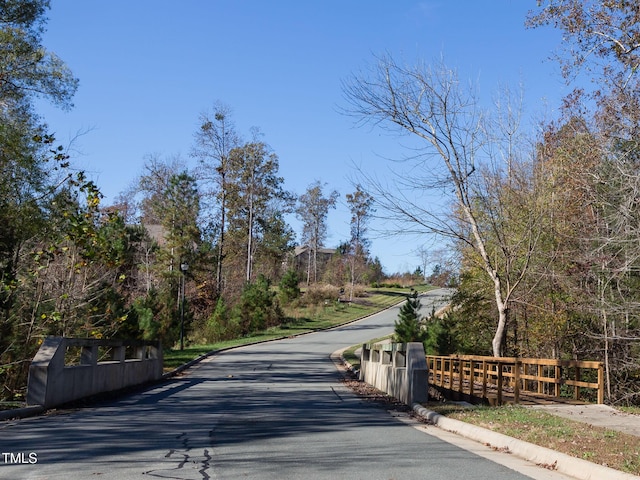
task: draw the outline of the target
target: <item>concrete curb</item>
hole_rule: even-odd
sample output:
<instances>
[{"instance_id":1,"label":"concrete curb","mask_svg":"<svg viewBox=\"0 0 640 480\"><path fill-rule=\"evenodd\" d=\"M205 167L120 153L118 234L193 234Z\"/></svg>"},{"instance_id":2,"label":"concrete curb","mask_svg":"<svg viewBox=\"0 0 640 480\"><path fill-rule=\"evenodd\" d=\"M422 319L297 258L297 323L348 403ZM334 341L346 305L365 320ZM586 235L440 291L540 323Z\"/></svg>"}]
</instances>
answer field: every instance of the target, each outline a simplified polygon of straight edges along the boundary
<instances>
[{"instance_id":1,"label":"concrete curb","mask_svg":"<svg viewBox=\"0 0 640 480\"><path fill-rule=\"evenodd\" d=\"M636 480L640 477L577 458L523 441L457 420L451 419L429 410L418 404L413 404L412 408L415 413L441 429L454 433L484 444L497 450L508 452L542 467L548 468L581 480Z\"/></svg>"},{"instance_id":2,"label":"concrete curb","mask_svg":"<svg viewBox=\"0 0 640 480\"><path fill-rule=\"evenodd\" d=\"M8 410L0 412L0 421L7 420L26 418L38 415L45 412L45 408L41 406L30 406L26 407Z\"/></svg>"}]
</instances>

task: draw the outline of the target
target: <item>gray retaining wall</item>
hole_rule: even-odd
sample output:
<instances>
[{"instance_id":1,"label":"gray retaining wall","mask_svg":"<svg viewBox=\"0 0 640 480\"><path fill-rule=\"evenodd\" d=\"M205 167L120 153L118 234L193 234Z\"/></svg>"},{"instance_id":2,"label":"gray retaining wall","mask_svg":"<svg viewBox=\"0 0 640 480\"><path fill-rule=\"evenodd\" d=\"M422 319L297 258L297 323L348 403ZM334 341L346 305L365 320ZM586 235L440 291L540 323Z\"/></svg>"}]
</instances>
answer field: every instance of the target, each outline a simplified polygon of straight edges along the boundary
<instances>
[{"instance_id":1,"label":"gray retaining wall","mask_svg":"<svg viewBox=\"0 0 640 480\"><path fill-rule=\"evenodd\" d=\"M66 337L48 337L44 341L30 366L27 390L27 404L50 408L69 402L101 393L108 392L160 379L163 372L163 361L162 350L159 342L65 338Z\"/></svg>"},{"instance_id":2,"label":"gray retaining wall","mask_svg":"<svg viewBox=\"0 0 640 480\"><path fill-rule=\"evenodd\" d=\"M392 343L364 344L362 348L360 368L360 379L365 382L409 405L428 401L428 368L422 343L415 342L404 344Z\"/></svg>"}]
</instances>

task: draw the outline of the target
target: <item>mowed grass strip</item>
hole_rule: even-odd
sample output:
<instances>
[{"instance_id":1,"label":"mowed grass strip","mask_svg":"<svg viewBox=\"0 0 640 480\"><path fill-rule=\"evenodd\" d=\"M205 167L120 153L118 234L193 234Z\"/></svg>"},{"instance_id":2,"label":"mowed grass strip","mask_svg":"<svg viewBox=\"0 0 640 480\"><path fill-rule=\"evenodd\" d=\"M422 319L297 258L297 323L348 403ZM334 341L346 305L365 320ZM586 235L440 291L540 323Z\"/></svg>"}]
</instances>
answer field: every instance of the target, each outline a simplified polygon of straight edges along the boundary
<instances>
[{"instance_id":1,"label":"mowed grass strip","mask_svg":"<svg viewBox=\"0 0 640 480\"><path fill-rule=\"evenodd\" d=\"M314 305L284 309L288 320L280 326L271 328L248 336L222 342L207 344L185 346L184 350L173 348L164 351L164 371L170 371L190 361L214 351L292 336L342 325L378 312L404 301L410 292L410 288L382 288L368 290L366 296L357 298L352 302L327 302L320 305ZM425 292L430 287L423 286L415 288Z\"/></svg>"}]
</instances>

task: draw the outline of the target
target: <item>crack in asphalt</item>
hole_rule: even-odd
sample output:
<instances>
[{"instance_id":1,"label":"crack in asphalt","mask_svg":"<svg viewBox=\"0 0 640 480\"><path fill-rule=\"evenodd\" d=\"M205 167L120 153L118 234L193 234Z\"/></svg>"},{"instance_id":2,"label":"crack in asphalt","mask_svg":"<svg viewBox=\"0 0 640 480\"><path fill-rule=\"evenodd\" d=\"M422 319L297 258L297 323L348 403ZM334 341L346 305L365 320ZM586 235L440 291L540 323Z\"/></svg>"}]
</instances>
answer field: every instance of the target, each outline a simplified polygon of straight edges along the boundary
<instances>
[{"instance_id":1,"label":"crack in asphalt","mask_svg":"<svg viewBox=\"0 0 640 480\"><path fill-rule=\"evenodd\" d=\"M178 461L176 465L170 468L161 468L142 472L143 475L169 480L191 480L193 477L190 471L185 471L185 467L194 465L199 475L199 480L211 480L210 470L211 471L213 457L210 450L206 448L203 449L202 460L189 453L193 448L191 444L189 434L184 432L174 437L180 441L182 448L178 449L170 449L163 457ZM213 447L214 428L207 432Z\"/></svg>"}]
</instances>

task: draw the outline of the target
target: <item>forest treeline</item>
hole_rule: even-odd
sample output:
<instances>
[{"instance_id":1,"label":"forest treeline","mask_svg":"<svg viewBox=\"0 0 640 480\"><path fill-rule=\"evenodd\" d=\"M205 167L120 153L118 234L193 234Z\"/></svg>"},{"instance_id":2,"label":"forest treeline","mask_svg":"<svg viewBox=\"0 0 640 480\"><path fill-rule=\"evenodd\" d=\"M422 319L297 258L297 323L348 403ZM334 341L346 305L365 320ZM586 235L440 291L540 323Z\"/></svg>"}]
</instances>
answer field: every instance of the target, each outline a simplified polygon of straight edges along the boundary
<instances>
[{"instance_id":1,"label":"forest treeline","mask_svg":"<svg viewBox=\"0 0 640 480\"><path fill-rule=\"evenodd\" d=\"M601 360L605 365L608 402L637 403L640 399L640 168L640 80L640 11L630 2L539 1L526 21L533 28L550 25L561 30L566 40L557 56L569 84L589 74L593 82L577 85L560 107L558 117L533 124L522 119L520 95L503 88L494 107L487 109L444 62L413 66L402 65L389 56L376 58L375 67L343 84L349 112L362 121L410 134L421 144L411 154L412 169L392 188L366 176L343 198L351 213L351 234L333 252L324 249L328 214L340 196L319 180L298 197L285 189L277 157L258 130L250 132L248 139L236 130L229 108L219 103L200 117L189 154L192 162L176 157L148 156L135 182L110 205L104 205L98 185L72 167L66 146L59 146L34 108L35 97L43 97L63 108L71 108L78 81L62 60L40 43L50 2L43 0L6 0L0 3L0 354L0 399L22 396L29 362L46 335L159 338L170 347L181 340L181 325L187 325L182 341L212 342L246 334L287 321L284 310L293 302L334 300L339 293L352 299L364 286L386 281L381 263L369 254L368 226L374 212L396 230L388 233L435 234L447 241L451 262L440 261L431 278L441 284L457 284L456 293L448 313L428 320L429 346L438 354L457 353ZM425 204L422 192L435 189L444 201L442 205ZM286 219L294 214L303 226L298 239Z\"/></svg>"},{"instance_id":2,"label":"forest treeline","mask_svg":"<svg viewBox=\"0 0 640 480\"><path fill-rule=\"evenodd\" d=\"M284 189L277 156L256 130L247 141L235 129L229 108L219 103L201 117L190 151L191 169L182 158L150 155L135 181L110 205L104 205L99 186L73 167L66 146L59 146L34 108L35 98L42 97L63 108L70 108L78 82L63 61L40 45L50 2L43 0L9 0L0 2L0 276L0 399L14 399L23 396L30 361L47 335L80 337L160 339L167 348L190 341L213 342L249 334L287 321L283 308L300 300L300 284L310 285L305 301L321 302L338 299L340 287L352 296L357 285L378 282L384 278L380 261L370 258L367 225L372 209L372 198L358 185L343 198L352 213L351 234L335 251L324 249L329 211L335 207L339 195L317 180L299 198ZM295 233L286 221L286 215L297 215L303 228L298 239L307 248L296 250ZM334 287L313 287L329 281Z\"/></svg>"},{"instance_id":3,"label":"forest treeline","mask_svg":"<svg viewBox=\"0 0 640 480\"><path fill-rule=\"evenodd\" d=\"M457 264L458 286L450 311L442 318L429 320L427 336L432 353L598 360L604 363L607 402L636 403L640 400L640 142L640 8L633 2L549 0L533 3L525 24L532 28L558 28L564 41L552 55L560 63L565 82L575 88L562 102L555 117L533 122L523 117L523 93L500 87L490 105L480 99L478 91L440 58L433 62L408 65L389 54L375 58L368 69L345 82L346 111L360 122L412 138L407 167L391 186L370 177L366 188L397 231L431 234L446 240ZM448 207L443 209L423 200L425 190L439 194Z\"/></svg>"}]
</instances>

